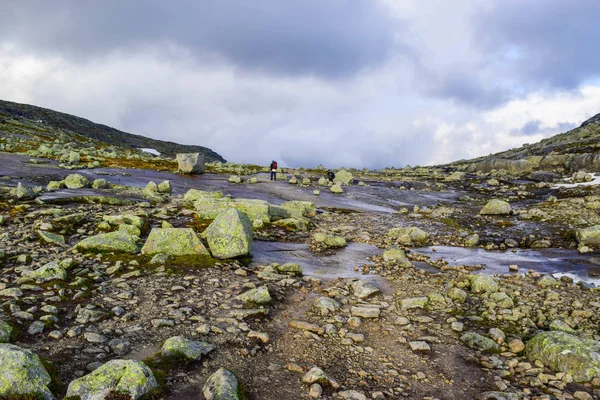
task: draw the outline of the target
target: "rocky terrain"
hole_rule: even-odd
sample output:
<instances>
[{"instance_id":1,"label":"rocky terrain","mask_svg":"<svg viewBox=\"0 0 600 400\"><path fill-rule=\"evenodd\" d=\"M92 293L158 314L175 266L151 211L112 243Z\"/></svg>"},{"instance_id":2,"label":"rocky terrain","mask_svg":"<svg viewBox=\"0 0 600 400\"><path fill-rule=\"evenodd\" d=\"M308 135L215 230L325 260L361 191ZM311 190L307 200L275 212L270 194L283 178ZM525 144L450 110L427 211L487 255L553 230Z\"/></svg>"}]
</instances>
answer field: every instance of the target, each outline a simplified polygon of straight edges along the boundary
<instances>
[{"instance_id":1,"label":"rocky terrain","mask_svg":"<svg viewBox=\"0 0 600 400\"><path fill-rule=\"evenodd\" d=\"M203 175L183 175L173 157L155 157L138 151L95 141L72 132L50 135L34 121L10 118L0 123L0 159L0 398L15 399L343 399L600 399L600 304L597 285L600 274L600 187L589 169L546 168L544 162L526 172L498 164L491 170L470 167L491 159L442 166L378 170L338 170L334 182L327 181L324 169L282 169L273 183L263 167L209 162ZM591 121L581 128L548 140L555 149L544 156L527 153L529 158L559 155L571 160L582 152L568 153L567 142L595 157L588 138L600 130L600 121ZM518 161L526 154L518 150L501 155L502 159Z\"/></svg>"}]
</instances>

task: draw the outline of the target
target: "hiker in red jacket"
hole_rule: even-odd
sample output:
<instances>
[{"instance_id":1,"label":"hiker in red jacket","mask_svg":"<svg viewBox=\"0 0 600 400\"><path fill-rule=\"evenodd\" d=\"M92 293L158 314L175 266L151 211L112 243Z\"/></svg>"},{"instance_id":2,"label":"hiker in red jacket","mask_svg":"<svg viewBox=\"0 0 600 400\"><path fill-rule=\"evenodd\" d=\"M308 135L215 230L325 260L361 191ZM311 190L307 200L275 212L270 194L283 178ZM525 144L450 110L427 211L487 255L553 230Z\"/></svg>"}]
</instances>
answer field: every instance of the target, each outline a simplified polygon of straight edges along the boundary
<instances>
[{"instance_id":1,"label":"hiker in red jacket","mask_svg":"<svg viewBox=\"0 0 600 400\"><path fill-rule=\"evenodd\" d=\"M274 179L276 182L276 175L278 166L277 162L273 160L270 165L270 178L273 182Z\"/></svg>"}]
</instances>

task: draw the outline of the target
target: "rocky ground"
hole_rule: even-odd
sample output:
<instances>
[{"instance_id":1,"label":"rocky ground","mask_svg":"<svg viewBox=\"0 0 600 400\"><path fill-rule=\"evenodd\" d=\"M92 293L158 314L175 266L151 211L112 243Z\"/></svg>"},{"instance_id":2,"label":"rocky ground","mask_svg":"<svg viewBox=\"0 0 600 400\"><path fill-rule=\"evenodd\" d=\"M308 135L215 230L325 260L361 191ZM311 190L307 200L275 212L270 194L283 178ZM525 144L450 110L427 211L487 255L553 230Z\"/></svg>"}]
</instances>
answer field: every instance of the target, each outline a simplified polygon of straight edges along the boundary
<instances>
[{"instance_id":1,"label":"rocky ground","mask_svg":"<svg viewBox=\"0 0 600 400\"><path fill-rule=\"evenodd\" d=\"M0 295L2 310L0 329L0 397L21 398L278 399L320 398L359 399L600 399L600 352L597 290L589 278L579 283L506 264L504 274L492 276L478 263L455 264L431 255L437 246L487 249L502 258L501 250L515 252L562 248L583 256L582 267L594 275L600 243L600 189L596 185L556 188L555 178L541 181L508 175L423 170L338 172L337 186L324 181L322 169L289 171L273 183L251 168L230 164L218 167L228 175L207 175L194 179L167 173L153 175L156 182L144 181L147 171L99 169L60 168L61 151L45 165L29 161L12 137L4 148L0 190ZM356 263L354 278L321 278L299 259L295 263L261 264L252 261L251 240L305 244L315 258L345 252L352 243L363 243L378 251ZM573 180L590 180L585 173Z\"/></svg>"}]
</instances>

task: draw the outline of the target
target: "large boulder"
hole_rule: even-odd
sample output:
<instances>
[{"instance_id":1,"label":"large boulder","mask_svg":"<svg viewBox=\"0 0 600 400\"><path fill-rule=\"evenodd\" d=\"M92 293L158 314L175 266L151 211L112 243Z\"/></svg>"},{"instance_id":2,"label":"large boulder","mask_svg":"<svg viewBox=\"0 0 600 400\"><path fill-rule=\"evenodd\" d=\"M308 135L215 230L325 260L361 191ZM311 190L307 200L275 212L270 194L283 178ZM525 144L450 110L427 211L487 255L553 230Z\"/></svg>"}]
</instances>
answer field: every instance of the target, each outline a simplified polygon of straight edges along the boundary
<instances>
[{"instance_id":1,"label":"large boulder","mask_svg":"<svg viewBox=\"0 0 600 400\"><path fill-rule=\"evenodd\" d=\"M89 237L81 241L75 245L75 248L80 251L101 252L121 252L134 254L138 252L137 237L120 231L112 232Z\"/></svg>"},{"instance_id":2,"label":"large boulder","mask_svg":"<svg viewBox=\"0 0 600 400\"><path fill-rule=\"evenodd\" d=\"M158 387L157 382L151 370L144 364L140 361L130 360L118 360L112 360L101 366L89 374L75 380L69 384L66 396L78 396L83 400L89 400L104 399L110 392L128 394L133 400L138 399Z\"/></svg>"},{"instance_id":3,"label":"large boulder","mask_svg":"<svg viewBox=\"0 0 600 400\"><path fill-rule=\"evenodd\" d=\"M38 356L29 350L10 344L0 344L0 398L39 398L47 400L56 399L48 387L51 382L51 378L41 362Z\"/></svg>"},{"instance_id":4,"label":"large boulder","mask_svg":"<svg viewBox=\"0 0 600 400\"><path fill-rule=\"evenodd\" d=\"M208 244L211 252L214 258L223 259L246 255L250 253L252 238L253 227L252 223L246 214L236 209L229 209L218 215L205 231Z\"/></svg>"},{"instance_id":5,"label":"large boulder","mask_svg":"<svg viewBox=\"0 0 600 400\"><path fill-rule=\"evenodd\" d=\"M347 185L349 185L353 183L354 179L352 174L342 169L335 174L334 182L338 184Z\"/></svg>"},{"instance_id":6,"label":"large boulder","mask_svg":"<svg viewBox=\"0 0 600 400\"><path fill-rule=\"evenodd\" d=\"M30 199L35 197L35 192L30 188L26 186L19 182L17 186L14 190L14 195L17 199L22 200Z\"/></svg>"},{"instance_id":7,"label":"large boulder","mask_svg":"<svg viewBox=\"0 0 600 400\"><path fill-rule=\"evenodd\" d=\"M251 220L260 220L266 223L270 222L269 203L265 201L256 199L236 199L229 203L230 206L239 210L246 214Z\"/></svg>"},{"instance_id":8,"label":"large boulder","mask_svg":"<svg viewBox=\"0 0 600 400\"><path fill-rule=\"evenodd\" d=\"M591 339L578 337L562 331L552 331L550 332L544 332L537 335L527 343L527 348L526 353L529 360L534 361L539 360L547 367L556 372L560 372L569 373L576 382L588 382L596 377L600 377L600 342Z\"/></svg>"},{"instance_id":9,"label":"large boulder","mask_svg":"<svg viewBox=\"0 0 600 400\"><path fill-rule=\"evenodd\" d=\"M208 251L202 243L192 228L153 228L149 236L141 250L142 254L147 254L151 255L158 254L166 254L172 256L205 255L208 255Z\"/></svg>"},{"instance_id":10,"label":"large boulder","mask_svg":"<svg viewBox=\"0 0 600 400\"><path fill-rule=\"evenodd\" d=\"M177 357L189 360L199 361L203 357L215 349L215 346L205 342L193 341L181 336L176 336L168 339L164 342L161 348L161 355L164 357Z\"/></svg>"},{"instance_id":11,"label":"large boulder","mask_svg":"<svg viewBox=\"0 0 600 400\"><path fill-rule=\"evenodd\" d=\"M205 169L205 162L204 155L197 153L181 153L176 155L176 159L178 163L178 167L179 171L184 173L191 174L200 174L204 173Z\"/></svg>"},{"instance_id":12,"label":"large boulder","mask_svg":"<svg viewBox=\"0 0 600 400\"><path fill-rule=\"evenodd\" d=\"M492 199L484 206L480 212L481 215L510 215L512 210L510 204L505 201L497 199Z\"/></svg>"},{"instance_id":13,"label":"large boulder","mask_svg":"<svg viewBox=\"0 0 600 400\"><path fill-rule=\"evenodd\" d=\"M314 202L304 201L287 201L280 205L285 209L288 210L291 216L296 218L305 217L310 218L316 216L316 208Z\"/></svg>"},{"instance_id":14,"label":"large boulder","mask_svg":"<svg viewBox=\"0 0 600 400\"><path fill-rule=\"evenodd\" d=\"M69 174L64 180L65 186L70 189L77 189L90 187L91 185L90 181L84 176L79 174Z\"/></svg>"},{"instance_id":15,"label":"large boulder","mask_svg":"<svg viewBox=\"0 0 600 400\"><path fill-rule=\"evenodd\" d=\"M203 387L202 391L206 400L238 400L242 399L242 394L238 385L238 381L234 374L223 368L221 368L210 376Z\"/></svg>"},{"instance_id":16,"label":"large boulder","mask_svg":"<svg viewBox=\"0 0 600 400\"><path fill-rule=\"evenodd\" d=\"M576 236L579 243L588 246L595 246L600 247L600 225L596 225L588 228L580 229L576 230Z\"/></svg>"}]
</instances>

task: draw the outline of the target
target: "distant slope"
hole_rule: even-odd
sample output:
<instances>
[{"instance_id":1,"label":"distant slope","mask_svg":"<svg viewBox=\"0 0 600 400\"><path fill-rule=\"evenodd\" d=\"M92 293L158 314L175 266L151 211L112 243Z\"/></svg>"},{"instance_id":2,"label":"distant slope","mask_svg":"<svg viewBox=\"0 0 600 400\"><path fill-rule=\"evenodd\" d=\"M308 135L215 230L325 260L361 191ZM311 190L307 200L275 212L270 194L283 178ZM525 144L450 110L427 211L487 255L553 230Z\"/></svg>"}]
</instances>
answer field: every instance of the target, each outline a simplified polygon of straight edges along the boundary
<instances>
[{"instance_id":1,"label":"distant slope","mask_svg":"<svg viewBox=\"0 0 600 400\"><path fill-rule=\"evenodd\" d=\"M494 169L498 170L504 169L517 174L522 174L537 170L561 172L572 172L582 170L586 170L590 172L600 172L600 113L583 122L579 127L532 144L526 144L520 147L490 155L469 160L460 160L447 165L448 167L470 171L489 172Z\"/></svg>"},{"instance_id":2,"label":"distant slope","mask_svg":"<svg viewBox=\"0 0 600 400\"><path fill-rule=\"evenodd\" d=\"M95 123L86 119L60 112L31 105L23 104L0 100L0 118L5 116L26 118L32 120L42 120L44 124L66 131L73 132L92 139L101 141L111 145L133 148L153 148L159 151L161 155L174 157L176 153L197 152L204 154L207 162L217 161L226 162L224 158L212 150L203 146L179 144L172 142L153 139L138 135L127 133L105 125Z\"/></svg>"}]
</instances>

